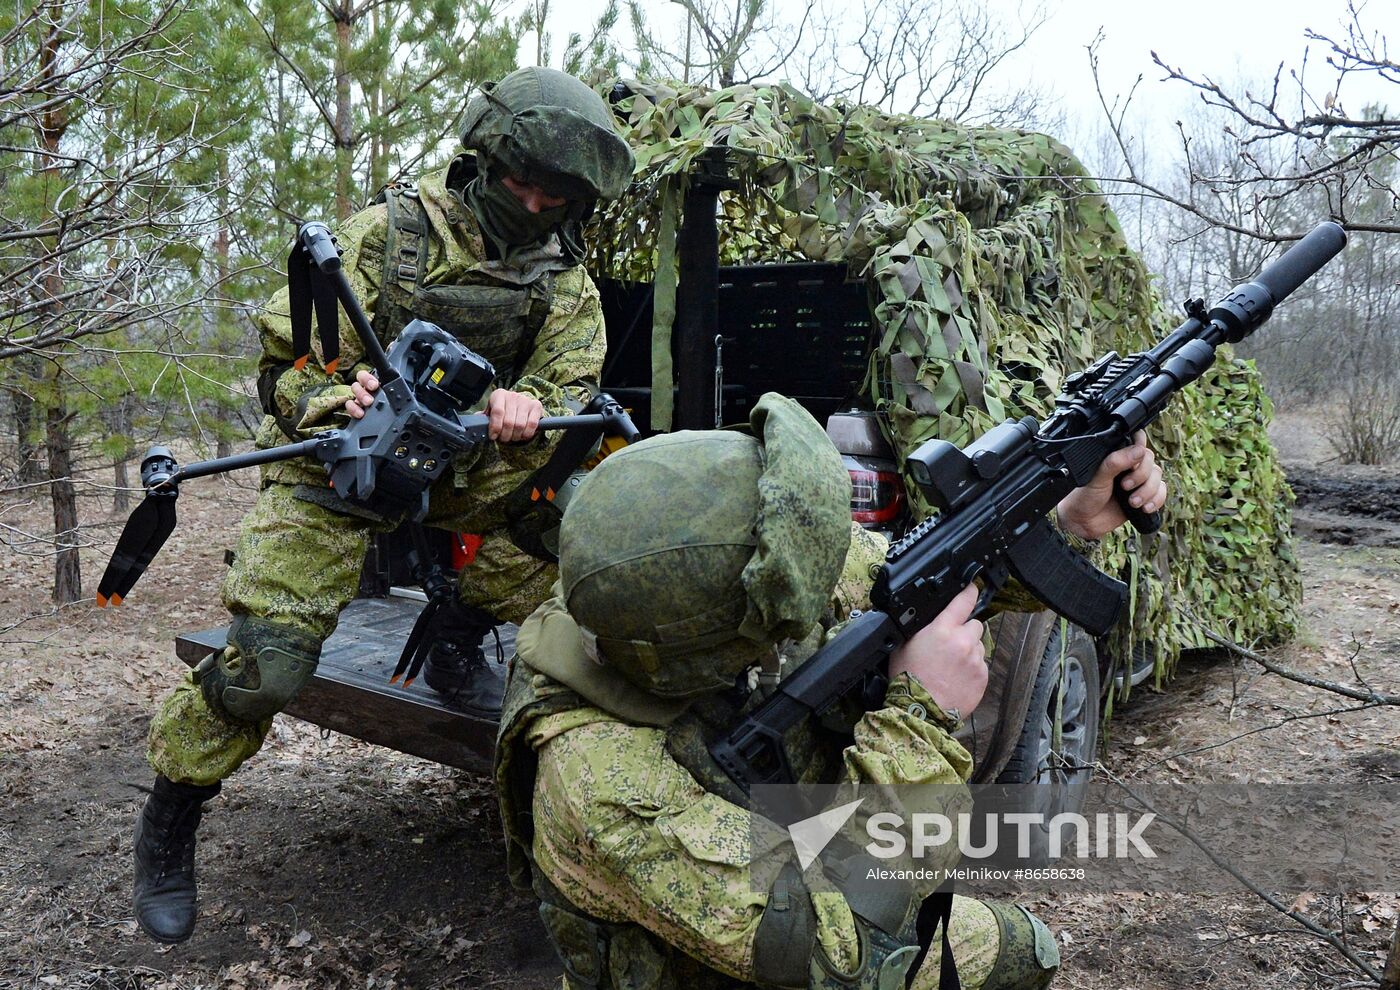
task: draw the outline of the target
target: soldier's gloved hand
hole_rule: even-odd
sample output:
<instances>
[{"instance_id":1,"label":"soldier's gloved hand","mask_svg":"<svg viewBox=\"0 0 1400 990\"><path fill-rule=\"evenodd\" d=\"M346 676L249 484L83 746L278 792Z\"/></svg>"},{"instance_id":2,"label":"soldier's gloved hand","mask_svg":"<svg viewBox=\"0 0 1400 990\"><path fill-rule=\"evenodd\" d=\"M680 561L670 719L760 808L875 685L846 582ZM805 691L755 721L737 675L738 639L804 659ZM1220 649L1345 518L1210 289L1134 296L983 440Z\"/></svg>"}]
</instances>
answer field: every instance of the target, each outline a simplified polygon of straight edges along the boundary
<instances>
[{"instance_id":1,"label":"soldier's gloved hand","mask_svg":"<svg viewBox=\"0 0 1400 990\"><path fill-rule=\"evenodd\" d=\"M348 415L355 419L363 418L365 409L373 404L374 400L373 392L377 390L380 386L378 379L372 372L362 369L357 373L356 380L350 386L353 394L353 398L346 400L345 409Z\"/></svg>"},{"instance_id":2,"label":"soldier's gloved hand","mask_svg":"<svg viewBox=\"0 0 1400 990\"><path fill-rule=\"evenodd\" d=\"M534 437L540 420L544 415L544 407L538 399L528 394L497 388L490 393L485 411L490 419L488 433L490 439L502 442L526 441Z\"/></svg>"},{"instance_id":3,"label":"soldier's gloved hand","mask_svg":"<svg viewBox=\"0 0 1400 990\"><path fill-rule=\"evenodd\" d=\"M976 708L986 690L988 673L983 642L983 622L971 618L980 591L975 584L967 587L930 623L894 652L890 659L889 672L892 679L902 672L908 672L919 681L944 711L954 709L966 715Z\"/></svg>"},{"instance_id":4,"label":"soldier's gloved hand","mask_svg":"<svg viewBox=\"0 0 1400 990\"><path fill-rule=\"evenodd\" d=\"M1124 490L1132 493L1130 500L1132 505L1150 513L1164 507L1167 497L1167 484L1142 431L1138 431L1131 446L1118 450L1105 459L1090 482L1064 498L1057 508L1059 522L1062 529L1087 540L1097 540L1124 523L1126 517L1114 496L1115 479L1127 472L1119 483Z\"/></svg>"}]
</instances>

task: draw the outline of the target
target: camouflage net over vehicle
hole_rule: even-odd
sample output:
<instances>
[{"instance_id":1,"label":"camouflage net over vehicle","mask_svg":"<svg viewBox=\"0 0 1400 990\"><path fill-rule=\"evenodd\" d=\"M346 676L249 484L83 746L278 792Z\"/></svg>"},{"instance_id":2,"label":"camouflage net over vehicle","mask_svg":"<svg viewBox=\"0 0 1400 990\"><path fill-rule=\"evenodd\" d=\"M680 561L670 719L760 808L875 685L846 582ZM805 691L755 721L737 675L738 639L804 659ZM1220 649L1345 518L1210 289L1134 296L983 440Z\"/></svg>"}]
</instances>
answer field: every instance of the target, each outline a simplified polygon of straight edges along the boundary
<instances>
[{"instance_id":1,"label":"camouflage net over vehicle","mask_svg":"<svg viewBox=\"0 0 1400 990\"><path fill-rule=\"evenodd\" d=\"M1100 191L1068 149L1045 135L886 114L866 107L823 107L787 86L740 86L718 90L628 83L631 94L614 106L639 163L634 185L592 226L590 268L596 275L655 283L653 426L668 427L671 372L668 353L677 275L675 241L688 175L708 147L723 146L737 189L721 195L720 248L723 265L797 261L843 262L870 286L876 342L864 387L900 457L934 435L962 445L1008 417L1048 415L1063 378L1106 349L1140 350L1178 322L1162 311L1145 270ZM1131 620L1121 623L1113 655L1130 657L1136 643L1153 644L1158 679L1170 673L1180 649L1208 646L1197 621L1242 643L1275 643L1292 635L1301 588L1290 539L1292 497L1265 431L1271 410L1252 365L1233 359L1226 348L1213 369L1152 428L1152 444L1168 467L1173 490L1163 533L1152 540L1118 533L1106 540L1101 563L1133 586ZM931 511L909 484L918 513Z\"/></svg>"}]
</instances>

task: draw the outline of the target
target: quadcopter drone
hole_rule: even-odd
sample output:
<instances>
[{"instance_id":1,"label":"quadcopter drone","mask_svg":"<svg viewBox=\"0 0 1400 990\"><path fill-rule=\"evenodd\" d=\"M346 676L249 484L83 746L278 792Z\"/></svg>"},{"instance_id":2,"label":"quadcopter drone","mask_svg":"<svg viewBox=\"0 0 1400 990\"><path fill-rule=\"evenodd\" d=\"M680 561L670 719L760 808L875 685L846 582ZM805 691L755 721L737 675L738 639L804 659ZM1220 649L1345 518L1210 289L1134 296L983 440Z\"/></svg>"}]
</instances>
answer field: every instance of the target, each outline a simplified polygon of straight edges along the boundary
<instances>
[{"instance_id":1,"label":"quadcopter drone","mask_svg":"<svg viewBox=\"0 0 1400 990\"><path fill-rule=\"evenodd\" d=\"M437 325L411 320L385 353L345 275L334 237L325 223L309 222L300 228L290 255L288 273L295 368L302 369L311 354L310 337L314 314L327 376L333 375L340 359L337 302L344 308L381 385L365 415L342 429L329 429L300 442L179 466L168 447L151 446L141 464L141 480L147 494L127 521L97 590L96 604L120 606L175 528L179 484L190 479L311 455L325 466L329 487L348 503L391 517L402 516L416 524L427 514L429 490L454 458L488 441L489 417L473 412L496 375L491 364ZM533 479L529 500L550 502L605 435L630 444L639 434L626 411L606 393L597 393L580 415L541 418L537 429L569 431ZM420 645L433 613L451 597L451 584L421 552L414 568L430 593L430 603L411 637L394 679L408 668L421 666Z\"/></svg>"}]
</instances>

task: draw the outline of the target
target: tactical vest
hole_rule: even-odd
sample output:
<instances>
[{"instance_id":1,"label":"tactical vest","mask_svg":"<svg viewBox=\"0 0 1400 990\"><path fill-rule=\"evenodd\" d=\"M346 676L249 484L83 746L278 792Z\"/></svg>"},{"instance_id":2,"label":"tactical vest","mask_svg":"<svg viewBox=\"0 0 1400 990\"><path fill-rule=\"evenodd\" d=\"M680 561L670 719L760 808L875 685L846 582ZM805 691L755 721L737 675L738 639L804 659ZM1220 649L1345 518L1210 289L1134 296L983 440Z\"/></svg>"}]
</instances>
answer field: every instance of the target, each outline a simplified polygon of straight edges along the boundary
<instances>
[{"instance_id":1,"label":"tactical vest","mask_svg":"<svg viewBox=\"0 0 1400 990\"><path fill-rule=\"evenodd\" d=\"M472 282L426 285L431 248L430 238L435 238L443 252L452 252L460 237L460 227L471 215L458 190L448 188L447 181L456 180L462 170L456 168L425 176L421 186L405 185L388 188L381 194L388 211L382 291L375 306L374 329L381 340L391 340L414 318L437 324L493 364L497 387L511 387L518 380L551 309L555 276L570 265L553 237L545 246L514 252L508 264L486 261L474 267Z\"/></svg>"},{"instance_id":2,"label":"tactical vest","mask_svg":"<svg viewBox=\"0 0 1400 990\"><path fill-rule=\"evenodd\" d=\"M518 657L511 662L497 742L496 784L507 841L507 869L514 886L533 889L541 903L540 916L565 966L567 990L738 990L753 987L703 965L636 924L607 922L579 910L540 872L533 859L533 804L538 760L527 738L529 724L536 719L592 704L574 691L536 671ZM695 700L667 725L666 745L669 754L708 791L746 808L749 799L710 756L705 740L736 722L748 699L715 695ZM840 743L812 735L788 738L788 756L798 780L828 779L841 755Z\"/></svg>"}]
</instances>

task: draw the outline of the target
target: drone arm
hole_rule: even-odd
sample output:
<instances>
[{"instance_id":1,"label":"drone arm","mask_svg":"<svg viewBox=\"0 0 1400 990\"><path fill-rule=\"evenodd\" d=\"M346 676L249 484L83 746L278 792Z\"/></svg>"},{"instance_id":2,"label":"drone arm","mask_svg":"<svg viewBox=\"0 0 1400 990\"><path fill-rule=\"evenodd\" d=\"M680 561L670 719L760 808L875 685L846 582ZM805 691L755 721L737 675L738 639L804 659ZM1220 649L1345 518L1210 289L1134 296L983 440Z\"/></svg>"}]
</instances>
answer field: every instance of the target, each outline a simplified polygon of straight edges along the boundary
<instances>
[{"instance_id":1,"label":"drone arm","mask_svg":"<svg viewBox=\"0 0 1400 990\"><path fill-rule=\"evenodd\" d=\"M318 434L307 440L189 464L179 469L162 487L193 479L255 466L311 455L321 444L338 442L340 431L332 430Z\"/></svg>"},{"instance_id":2,"label":"drone arm","mask_svg":"<svg viewBox=\"0 0 1400 990\"><path fill-rule=\"evenodd\" d=\"M343 269L339 269L329 277L342 304L345 309L365 351L368 360L373 366L376 374L382 384L397 379L400 375L390 364L386 353L359 303Z\"/></svg>"},{"instance_id":3,"label":"drone arm","mask_svg":"<svg viewBox=\"0 0 1400 990\"><path fill-rule=\"evenodd\" d=\"M605 435L618 436L630 443L635 441L640 434L627 413L619 407L615 410L606 407L603 413L586 413L577 415L553 417L545 417L540 420L537 428L544 431L586 428L598 429Z\"/></svg>"}]
</instances>

